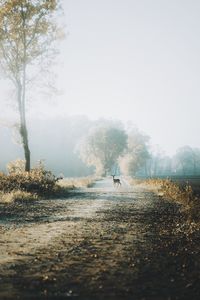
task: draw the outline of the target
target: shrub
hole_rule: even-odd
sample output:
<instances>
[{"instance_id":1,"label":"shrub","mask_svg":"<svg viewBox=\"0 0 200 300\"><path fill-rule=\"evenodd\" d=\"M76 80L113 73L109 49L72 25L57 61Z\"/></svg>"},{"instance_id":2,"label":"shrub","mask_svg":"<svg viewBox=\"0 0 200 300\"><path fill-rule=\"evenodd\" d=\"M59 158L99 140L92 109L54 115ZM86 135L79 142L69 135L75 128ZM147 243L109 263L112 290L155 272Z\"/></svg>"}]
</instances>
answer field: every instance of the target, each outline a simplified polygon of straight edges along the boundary
<instances>
[{"instance_id":1,"label":"shrub","mask_svg":"<svg viewBox=\"0 0 200 300\"><path fill-rule=\"evenodd\" d=\"M96 179L92 177L79 178L65 179L58 182L62 177L56 178L51 171L45 170L44 165L39 161L38 165L29 172L24 172L24 161L20 160L16 160L16 161L9 163L7 167L8 171L8 175L0 172L0 202L8 203L19 200L31 200L29 199L37 200L40 196L49 197L65 197L69 190L76 188L83 187L91 187Z\"/></svg>"},{"instance_id":2,"label":"shrub","mask_svg":"<svg viewBox=\"0 0 200 300\"><path fill-rule=\"evenodd\" d=\"M0 202L3 203L10 203L18 201L28 201L37 200L38 198L39 197L35 194L29 193L30 192L18 191L13 191L9 193L0 193Z\"/></svg>"},{"instance_id":3,"label":"shrub","mask_svg":"<svg viewBox=\"0 0 200 300\"><path fill-rule=\"evenodd\" d=\"M17 159L17 160L9 162L7 165L7 169L9 174L12 174L21 173L25 171L25 161L20 159Z\"/></svg>"},{"instance_id":4,"label":"shrub","mask_svg":"<svg viewBox=\"0 0 200 300\"><path fill-rule=\"evenodd\" d=\"M22 171L20 166L19 167L13 163L8 166L9 171L8 175L1 173L0 174L0 191L4 192L5 193L10 193L10 192L19 190L21 191L33 193L37 193L39 195L46 195L51 194L54 190L56 183L57 179L56 178L51 171L47 171L41 163L29 172ZM20 163L18 159L17 164Z\"/></svg>"}]
</instances>

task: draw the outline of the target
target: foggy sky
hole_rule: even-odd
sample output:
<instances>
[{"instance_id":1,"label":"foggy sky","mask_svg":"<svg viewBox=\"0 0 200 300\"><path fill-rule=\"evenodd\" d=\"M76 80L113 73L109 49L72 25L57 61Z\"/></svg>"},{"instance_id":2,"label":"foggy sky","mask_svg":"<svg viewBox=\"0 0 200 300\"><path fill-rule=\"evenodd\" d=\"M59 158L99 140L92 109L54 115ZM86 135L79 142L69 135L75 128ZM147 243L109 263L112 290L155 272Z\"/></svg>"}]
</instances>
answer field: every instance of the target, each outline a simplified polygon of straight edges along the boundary
<instances>
[{"instance_id":1,"label":"foggy sky","mask_svg":"<svg viewBox=\"0 0 200 300\"><path fill-rule=\"evenodd\" d=\"M109 118L118 118L126 122L130 120L151 137L154 144L159 144L168 154L173 154L178 147L188 144L194 147L200 147L200 141L197 137L200 131L199 113L200 109L199 99L200 93L199 85L200 77L200 2L196 0L104 0L62 0L65 14L65 20L67 36L61 47L60 63L56 69L57 73L57 86L62 92L50 103L35 105L34 112L45 117L62 114L85 114L91 118L95 119L103 116Z\"/></svg>"},{"instance_id":2,"label":"foggy sky","mask_svg":"<svg viewBox=\"0 0 200 300\"><path fill-rule=\"evenodd\" d=\"M199 84L200 76L200 5L200 1L168 0L139 0L103 0L99 1L89 0L84 1L64 0L64 7L66 15L66 22L68 26L69 36L65 43L64 55L66 75L65 79L66 89L66 103L71 100L70 111L86 114L95 117L102 115L113 118L117 117L124 120L130 119L151 136L154 143L160 144L166 151L174 152L177 147L186 144L200 147L200 143L197 139L200 128L200 124L198 115L200 110L199 98L200 94Z\"/></svg>"}]
</instances>

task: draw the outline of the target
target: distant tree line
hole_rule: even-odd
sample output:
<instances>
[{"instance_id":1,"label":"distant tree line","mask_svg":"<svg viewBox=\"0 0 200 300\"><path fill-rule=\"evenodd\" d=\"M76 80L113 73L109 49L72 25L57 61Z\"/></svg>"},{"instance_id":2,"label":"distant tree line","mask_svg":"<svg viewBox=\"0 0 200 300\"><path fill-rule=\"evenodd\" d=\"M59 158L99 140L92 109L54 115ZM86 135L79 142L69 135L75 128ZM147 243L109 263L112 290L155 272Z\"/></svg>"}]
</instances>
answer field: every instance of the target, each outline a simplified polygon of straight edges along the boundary
<instances>
[{"instance_id":1,"label":"distant tree line","mask_svg":"<svg viewBox=\"0 0 200 300\"><path fill-rule=\"evenodd\" d=\"M150 142L150 137L143 133L138 129L133 126L126 128L121 122L116 120L112 121L104 119L93 121L84 116L73 116L44 120L29 120L30 144L32 151L32 161L34 166L39 160L43 160L47 168L51 170L57 175L61 173L66 177L86 176L95 173L101 175L118 175L123 174L135 177L154 177L176 175L200 175L200 149L187 146L179 148L173 157L166 156L162 151L152 146ZM6 171L6 164L18 158L23 159L23 149L19 143L18 131L14 128L7 128L0 126L0 145L1 149L0 158L0 171Z\"/></svg>"},{"instance_id":2,"label":"distant tree line","mask_svg":"<svg viewBox=\"0 0 200 300\"><path fill-rule=\"evenodd\" d=\"M200 149L198 148L193 148L189 146L182 146L184 147L180 147L172 157L166 156L164 154L160 153L152 153L151 157L148 163L149 172L149 176L163 176L178 175L183 176L187 175L192 176L200 175Z\"/></svg>"},{"instance_id":3,"label":"distant tree line","mask_svg":"<svg viewBox=\"0 0 200 300\"><path fill-rule=\"evenodd\" d=\"M187 146L179 148L173 157L165 156L160 150L155 151L150 144L150 137L140 131L134 127L125 130L122 124L115 124L107 121L105 124L100 123L93 127L83 139L79 146L79 152L82 159L87 165L95 167L96 173L102 175L110 174L117 175L121 172L122 174L135 177L153 177L177 175L181 176L190 175L200 175L200 149Z\"/></svg>"}]
</instances>

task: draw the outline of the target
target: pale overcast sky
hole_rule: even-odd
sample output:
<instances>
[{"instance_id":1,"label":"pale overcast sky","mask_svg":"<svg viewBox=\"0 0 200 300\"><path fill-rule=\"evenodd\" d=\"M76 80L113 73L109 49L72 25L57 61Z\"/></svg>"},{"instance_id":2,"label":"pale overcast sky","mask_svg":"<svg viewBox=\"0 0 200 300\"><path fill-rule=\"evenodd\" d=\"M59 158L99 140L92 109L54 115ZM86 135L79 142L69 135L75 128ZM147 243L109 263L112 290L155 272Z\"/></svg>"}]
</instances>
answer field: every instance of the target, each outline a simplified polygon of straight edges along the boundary
<instances>
[{"instance_id":1,"label":"pale overcast sky","mask_svg":"<svg viewBox=\"0 0 200 300\"><path fill-rule=\"evenodd\" d=\"M69 35L64 44L64 53L63 80L65 87L65 102L68 109L71 113L87 114L91 117L98 117L102 116L132 121L142 130L151 135L153 143L159 144L168 152L173 153L177 147L186 144L200 147L200 139L198 138L200 130L200 19L200 1L195 0L82 0L63 0L65 13L66 23L68 27Z\"/></svg>"},{"instance_id":2,"label":"pale overcast sky","mask_svg":"<svg viewBox=\"0 0 200 300\"><path fill-rule=\"evenodd\" d=\"M68 114L84 114L94 119L99 117L118 118L124 121L130 120L137 125L139 129L150 135L154 144L158 144L168 153L173 154L178 147L188 144L194 147L200 147L200 141L199 137L200 127L199 115L200 109L200 0L194 0L62 0L65 14L65 22L68 35L62 45L61 56L62 65L59 69L58 81L59 87L63 92L59 97L53 110Z\"/></svg>"}]
</instances>

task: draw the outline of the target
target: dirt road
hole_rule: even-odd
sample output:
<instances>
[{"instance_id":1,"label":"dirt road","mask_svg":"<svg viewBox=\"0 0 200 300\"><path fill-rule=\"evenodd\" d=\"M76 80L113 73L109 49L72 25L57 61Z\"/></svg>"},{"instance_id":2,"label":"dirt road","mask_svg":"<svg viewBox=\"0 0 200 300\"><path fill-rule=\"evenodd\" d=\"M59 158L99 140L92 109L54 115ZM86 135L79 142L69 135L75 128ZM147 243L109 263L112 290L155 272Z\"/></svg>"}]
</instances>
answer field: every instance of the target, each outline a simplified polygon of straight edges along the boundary
<instances>
[{"instance_id":1,"label":"dirt road","mask_svg":"<svg viewBox=\"0 0 200 300\"><path fill-rule=\"evenodd\" d=\"M148 299L170 300L175 299L200 299L200 232L186 233L184 226L184 217L180 212L178 206L160 198L148 190L138 186L130 187L124 180L121 188L113 188L111 179L106 179L96 183L93 188L80 190L72 193L67 199L47 200L27 204L5 205L0 204L0 299L66 299L70 298L81 299Z\"/></svg>"}]
</instances>

